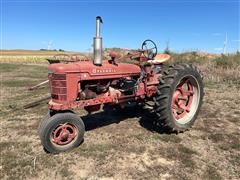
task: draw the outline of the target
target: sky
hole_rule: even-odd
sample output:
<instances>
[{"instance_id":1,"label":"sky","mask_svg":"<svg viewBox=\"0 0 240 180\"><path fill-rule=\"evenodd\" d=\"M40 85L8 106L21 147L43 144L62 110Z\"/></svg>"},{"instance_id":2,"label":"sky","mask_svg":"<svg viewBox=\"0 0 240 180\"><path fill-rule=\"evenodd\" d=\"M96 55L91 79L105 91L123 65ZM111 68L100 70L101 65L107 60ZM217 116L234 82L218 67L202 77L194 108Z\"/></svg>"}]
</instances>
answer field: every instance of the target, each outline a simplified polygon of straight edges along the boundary
<instances>
[{"instance_id":1,"label":"sky","mask_svg":"<svg viewBox=\"0 0 240 180\"><path fill-rule=\"evenodd\" d=\"M148 0L137 1L135 0L124 0L86 1L68 0L60 1L54 0L50 1L40 0L1 0L1 49L45 49L49 48L54 49L62 49L70 51L90 51L95 31L95 16L102 16L103 22L101 29L101 35L103 38L103 44L105 48L116 47L135 49L140 48L142 42L146 39L152 39L158 46L160 53L169 45L170 50L178 52L196 50L218 53L222 53L225 40L227 35L227 52L234 52L240 49L240 0L198 0Z\"/></svg>"}]
</instances>

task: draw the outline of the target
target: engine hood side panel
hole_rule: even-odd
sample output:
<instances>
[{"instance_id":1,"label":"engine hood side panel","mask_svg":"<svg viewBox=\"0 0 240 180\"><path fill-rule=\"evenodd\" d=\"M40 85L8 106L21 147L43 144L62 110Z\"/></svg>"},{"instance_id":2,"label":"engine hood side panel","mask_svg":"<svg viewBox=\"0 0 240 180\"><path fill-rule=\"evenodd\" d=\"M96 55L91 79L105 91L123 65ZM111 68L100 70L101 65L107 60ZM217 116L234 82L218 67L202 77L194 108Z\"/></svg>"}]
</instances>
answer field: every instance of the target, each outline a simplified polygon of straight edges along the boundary
<instances>
[{"instance_id":1,"label":"engine hood side panel","mask_svg":"<svg viewBox=\"0 0 240 180\"><path fill-rule=\"evenodd\" d=\"M103 62L102 66L97 66L92 63L93 62L87 61L83 61L85 62L79 62L66 64L62 63L53 64L49 65L49 67L48 68L50 72L62 74L63 73L85 73L89 76L94 78L96 76L111 76L118 77L130 75L139 75L141 71L140 67L136 65L132 64L124 63L120 63L116 65L108 63L107 61L103 61Z\"/></svg>"}]
</instances>

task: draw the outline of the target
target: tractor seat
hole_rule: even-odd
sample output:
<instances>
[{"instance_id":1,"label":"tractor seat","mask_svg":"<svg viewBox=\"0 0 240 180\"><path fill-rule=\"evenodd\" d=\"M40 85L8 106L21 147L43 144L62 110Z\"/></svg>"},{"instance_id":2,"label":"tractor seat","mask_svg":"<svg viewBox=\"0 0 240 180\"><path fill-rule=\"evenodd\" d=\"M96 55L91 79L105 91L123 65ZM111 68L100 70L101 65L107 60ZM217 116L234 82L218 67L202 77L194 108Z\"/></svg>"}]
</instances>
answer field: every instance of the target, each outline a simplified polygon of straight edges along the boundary
<instances>
[{"instance_id":1,"label":"tractor seat","mask_svg":"<svg viewBox=\"0 0 240 180\"><path fill-rule=\"evenodd\" d=\"M167 54L157 54L153 60L148 60L148 63L158 65L156 64L161 64L167 61L171 58L171 56Z\"/></svg>"},{"instance_id":2,"label":"tractor seat","mask_svg":"<svg viewBox=\"0 0 240 180\"><path fill-rule=\"evenodd\" d=\"M112 58L116 58L120 56L117 52L111 51L109 54L110 57Z\"/></svg>"}]
</instances>

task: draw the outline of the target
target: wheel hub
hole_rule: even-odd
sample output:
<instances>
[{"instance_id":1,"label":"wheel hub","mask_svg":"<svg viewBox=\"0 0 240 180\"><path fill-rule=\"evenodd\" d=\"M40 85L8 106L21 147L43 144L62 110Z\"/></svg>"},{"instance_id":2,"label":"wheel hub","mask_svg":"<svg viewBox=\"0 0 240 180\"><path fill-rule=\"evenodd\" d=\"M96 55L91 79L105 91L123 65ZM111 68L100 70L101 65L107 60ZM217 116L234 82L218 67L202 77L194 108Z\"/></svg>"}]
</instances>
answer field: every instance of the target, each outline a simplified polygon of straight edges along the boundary
<instances>
[{"instance_id":1,"label":"wheel hub","mask_svg":"<svg viewBox=\"0 0 240 180\"><path fill-rule=\"evenodd\" d=\"M71 125L72 124L64 123L66 124L61 124L55 128L55 129L52 134L53 134L53 140L52 140L55 144L60 145L65 145L70 143L74 140L77 135L77 131L75 126Z\"/></svg>"},{"instance_id":2,"label":"wheel hub","mask_svg":"<svg viewBox=\"0 0 240 180\"><path fill-rule=\"evenodd\" d=\"M191 107L194 93L192 84L188 79L184 79L180 84L178 84L173 94L172 103L172 111L174 116L176 120L178 120L188 115L188 114L191 110Z\"/></svg>"}]
</instances>

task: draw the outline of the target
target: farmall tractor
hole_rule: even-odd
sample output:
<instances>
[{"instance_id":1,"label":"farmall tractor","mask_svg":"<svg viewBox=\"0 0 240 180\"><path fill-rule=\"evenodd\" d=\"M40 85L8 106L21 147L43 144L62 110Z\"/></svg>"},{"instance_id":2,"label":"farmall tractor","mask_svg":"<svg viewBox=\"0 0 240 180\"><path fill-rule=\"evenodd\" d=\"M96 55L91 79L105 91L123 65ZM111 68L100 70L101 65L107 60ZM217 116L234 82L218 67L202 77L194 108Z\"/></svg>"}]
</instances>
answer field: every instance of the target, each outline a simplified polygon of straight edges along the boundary
<instances>
[{"instance_id":1,"label":"farmall tractor","mask_svg":"<svg viewBox=\"0 0 240 180\"><path fill-rule=\"evenodd\" d=\"M83 122L79 115L76 114L72 111L78 108L83 108L90 113L104 109L103 107L113 108L118 106L122 108L127 104L131 103L140 104L151 104L153 112L155 116L156 125L164 127L173 132L182 132L190 128L194 123L197 117L203 98L203 85L201 73L194 65L188 64L180 64L172 65L166 68L165 62L171 57L163 54L157 54L157 48L155 43L150 40L145 40L142 44L141 49L131 53L127 54L125 58L129 58L135 63L120 63L118 55L114 52L110 52L109 59L103 60L102 39L100 36L100 26L102 19L98 16L96 19L96 37L94 37L94 55L93 60L89 59L73 62L55 62L49 65L49 75L48 75L51 94L51 99L49 102L49 111L42 120L39 125L39 133L42 145L47 152L56 153L72 149L80 145L83 140L85 131L85 127Z\"/></svg>"}]
</instances>

